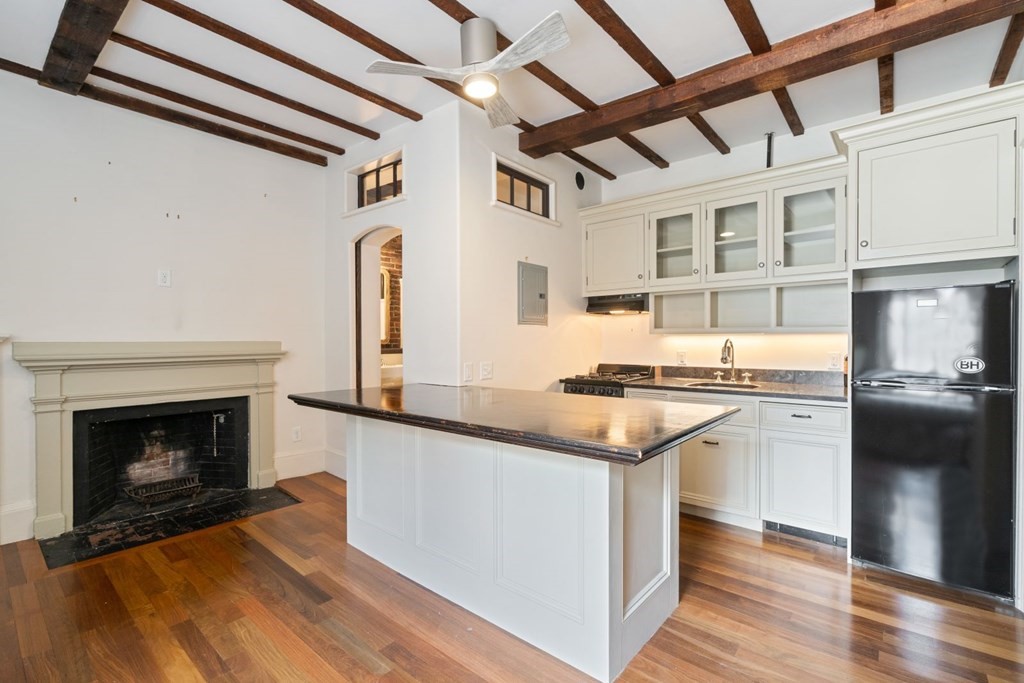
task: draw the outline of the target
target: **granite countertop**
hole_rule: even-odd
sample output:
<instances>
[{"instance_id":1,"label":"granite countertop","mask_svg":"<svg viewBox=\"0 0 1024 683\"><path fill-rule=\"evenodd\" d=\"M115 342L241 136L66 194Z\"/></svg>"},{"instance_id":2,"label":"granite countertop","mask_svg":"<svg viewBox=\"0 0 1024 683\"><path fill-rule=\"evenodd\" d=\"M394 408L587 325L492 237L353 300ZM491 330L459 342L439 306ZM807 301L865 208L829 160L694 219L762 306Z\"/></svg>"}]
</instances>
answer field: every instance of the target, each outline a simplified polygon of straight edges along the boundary
<instances>
[{"instance_id":1,"label":"granite countertop","mask_svg":"<svg viewBox=\"0 0 1024 683\"><path fill-rule=\"evenodd\" d=\"M712 394L745 395L765 397L847 403L848 398L843 376L840 372L830 371L750 369L752 383L758 385L756 389L747 389L724 386L720 387L689 387L690 383L713 381L715 372L723 369L719 367L677 366L661 366L657 378L628 382L625 388L637 388L682 390ZM736 377L740 379L746 370L737 368Z\"/></svg>"},{"instance_id":2,"label":"granite countertop","mask_svg":"<svg viewBox=\"0 0 1024 683\"><path fill-rule=\"evenodd\" d=\"M465 435L490 440L624 464L635 465L726 421L739 408L680 403L632 401L615 398L471 386L413 384L396 387L342 390L305 394L292 394L287 397L300 405Z\"/></svg>"}]
</instances>

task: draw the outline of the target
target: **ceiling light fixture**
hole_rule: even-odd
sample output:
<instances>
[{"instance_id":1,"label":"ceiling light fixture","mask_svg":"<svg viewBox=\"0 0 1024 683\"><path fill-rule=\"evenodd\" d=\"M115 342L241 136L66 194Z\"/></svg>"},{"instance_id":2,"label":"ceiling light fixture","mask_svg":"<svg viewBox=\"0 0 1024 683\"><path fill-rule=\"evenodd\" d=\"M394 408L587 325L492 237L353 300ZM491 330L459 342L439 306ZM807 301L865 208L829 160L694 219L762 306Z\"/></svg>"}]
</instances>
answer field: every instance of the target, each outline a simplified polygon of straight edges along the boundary
<instances>
[{"instance_id":1,"label":"ceiling light fixture","mask_svg":"<svg viewBox=\"0 0 1024 683\"><path fill-rule=\"evenodd\" d=\"M485 72L477 72L467 76L462 83L464 93L469 97L480 100L484 100L496 95L498 88L498 81L496 77L489 73Z\"/></svg>"}]
</instances>

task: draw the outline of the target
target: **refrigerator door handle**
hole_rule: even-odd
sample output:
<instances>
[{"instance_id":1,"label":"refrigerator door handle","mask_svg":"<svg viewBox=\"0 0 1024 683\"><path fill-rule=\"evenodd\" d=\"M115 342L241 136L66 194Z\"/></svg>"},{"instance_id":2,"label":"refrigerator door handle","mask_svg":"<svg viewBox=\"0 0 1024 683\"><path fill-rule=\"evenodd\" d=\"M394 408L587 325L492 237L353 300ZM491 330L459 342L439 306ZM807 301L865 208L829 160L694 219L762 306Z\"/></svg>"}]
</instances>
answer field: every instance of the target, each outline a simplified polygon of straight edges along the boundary
<instances>
[{"instance_id":1,"label":"refrigerator door handle","mask_svg":"<svg viewBox=\"0 0 1024 683\"><path fill-rule=\"evenodd\" d=\"M942 390L949 391L976 393L1014 393L1015 389L1011 387L994 386L986 385L972 385L951 384L942 386Z\"/></svg>"},{"instance_id":2,"label":"refrigerator door handle","mask_svg":"<svg viewBox=\"0 0 1024 683\"><path fill-rule=\"evenodd\" d=\"M851 386L864 387L902 388L906 387L907 383L899 381L873 380L855 380Z\"/></svg>"}]
</instances>

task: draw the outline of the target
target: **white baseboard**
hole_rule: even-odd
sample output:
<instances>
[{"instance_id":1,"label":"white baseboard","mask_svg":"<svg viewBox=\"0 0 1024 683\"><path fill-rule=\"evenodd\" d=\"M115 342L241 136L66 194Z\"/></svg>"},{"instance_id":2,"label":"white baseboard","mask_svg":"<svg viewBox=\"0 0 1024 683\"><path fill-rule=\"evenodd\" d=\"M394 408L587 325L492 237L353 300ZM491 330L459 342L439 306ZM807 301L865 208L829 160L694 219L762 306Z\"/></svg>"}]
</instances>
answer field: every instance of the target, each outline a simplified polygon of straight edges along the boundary
<instances>
[{"instance_id":1,"label":"white baseboard","mask_svg":"<svg viewBox=\"0 0 1024 683\"><path fill-rule=\"evenodd\" d=\"M326 454L325 471L344 480L347 480L347 457L344 452L336 451L331 449L327 449Z\"/></svg>"},{"instance_id":2,"label":"white baseboard","mask_svg":"<svg viewBox=\"0 0 1024 683\"><path fill-rule=\"evenodd\" d=\"M760 519L745 517L740 515L692 505L680 502L680 511L688 514L756 531L763 532L763 524Z\"/></svg>"},{"instance_id":3,"label":"white baseboard","mask_svg":"<svg viewBox=\"0 0 1024 683\"><path fill-rule=\"evenodd\" d=\"M35 504L33 500L6 504L0 507L0 544L5 544L27 539L33 538L33 527L35 516Z\"/></svg>"},{"instance_id":4,"label":"white baseboard","mask_svg":"<svg viewBox=\"0 0 1024 683\"><path fill-rule=\"evenodd\" d=\"M275 455L274 461L278 480L301 476L325 471L325 451L321 450L308 451Z\"/></svg>"}]
</instances>

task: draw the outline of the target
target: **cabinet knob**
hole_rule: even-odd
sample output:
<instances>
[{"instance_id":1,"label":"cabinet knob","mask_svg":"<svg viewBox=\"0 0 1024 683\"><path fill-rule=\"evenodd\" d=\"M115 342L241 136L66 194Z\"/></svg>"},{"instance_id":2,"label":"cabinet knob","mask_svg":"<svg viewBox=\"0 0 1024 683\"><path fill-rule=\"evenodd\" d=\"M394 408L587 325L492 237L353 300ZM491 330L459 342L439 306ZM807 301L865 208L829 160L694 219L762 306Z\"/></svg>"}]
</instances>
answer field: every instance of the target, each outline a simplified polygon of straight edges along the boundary
<instances>
[{"instance_id":1,"label":"cabinet knob","mask_svg":"<svg viewBox=\"0 0 1024 683\"><path fill-rule=\"evenodd\" d=\"M775 262L775 266L781 266L782 264L781 260L776 260Z\"/></svg>"},{"instance_id":2,"label":"cabinet knob","mask_svg":"<svg viewBox=\"0 0 1024 683\"><path fill-rule=\"evenodd\" d=\"M869 242L867 240L863 240L860 242L860 246L863 247L867 247L869 246Z\"/></svg>"},{"instance_id":3,"label":"cabinet knob","mask_svg":"<svg viewBox=\"0 0 1024 683\"><path fill-rule=\"evenodd\" d=\"M693 274L695 275L699 274L699 269L695 268L693 270Z\"/></svg>"},{"instance_id":4,"label":"cabinet knob","mask_svg":"<svg viewBox=\"0 0 1024 683\"><path fill-rule=\"evenodd\" d=\"M642 274L638 274L638 279L642 279L643 278Z\"/></svg>"},{"instance_id":5,"label":"cabinet knob","mask_svg":"<svg viewBox=\"0 0 1024 683\"><path fill-rule=\"evenodd\" d=\"M758 267L763 269L765 267L765 263L763 262L759 262L758 265Z\"/></svg>"}]
</instances>

